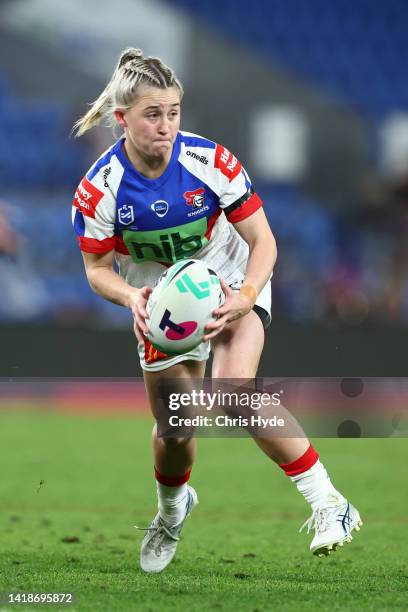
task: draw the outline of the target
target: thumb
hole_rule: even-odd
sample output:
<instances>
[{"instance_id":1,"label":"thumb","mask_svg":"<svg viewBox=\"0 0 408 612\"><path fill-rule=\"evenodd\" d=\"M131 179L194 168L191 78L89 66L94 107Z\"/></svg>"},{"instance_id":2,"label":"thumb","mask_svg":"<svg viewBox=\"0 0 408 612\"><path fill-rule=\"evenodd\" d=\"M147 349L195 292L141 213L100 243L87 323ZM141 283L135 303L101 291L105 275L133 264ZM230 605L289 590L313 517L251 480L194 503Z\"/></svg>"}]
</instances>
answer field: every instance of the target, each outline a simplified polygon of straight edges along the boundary
<instances>
[{"instance_id":1,"label":"thumb","mask_svg":"<svg viewBox=\"0 0 408 612\"><path fill-rule=\"evenodd\" d=\"M152 293L152 289L153 288L146 286L141 289L141 292L144 298L147 299L150 295Z\"/></svg>"},{"instance_id":2,"label":"thumb","mask_svg":"<svg viewBox=\"0 0 408 612\"><path fill-rule=\"evenodd\" d=\"M220 277L220 281L221 287L223 291L226 296L230 295L232 292L232 291L228 284L221 278Z\"/></svg>"}]
</instances>

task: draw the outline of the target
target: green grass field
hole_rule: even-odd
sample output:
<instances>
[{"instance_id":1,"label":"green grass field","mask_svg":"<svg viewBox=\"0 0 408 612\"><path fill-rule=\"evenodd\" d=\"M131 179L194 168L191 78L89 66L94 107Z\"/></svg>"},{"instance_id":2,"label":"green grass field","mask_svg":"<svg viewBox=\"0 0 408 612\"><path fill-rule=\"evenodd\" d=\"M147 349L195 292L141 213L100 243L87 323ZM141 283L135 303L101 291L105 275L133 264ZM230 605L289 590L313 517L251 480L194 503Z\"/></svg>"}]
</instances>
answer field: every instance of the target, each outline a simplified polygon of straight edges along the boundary
<instances>
[{"instance_id":1,"label":"green grass field","mask_svg":"<svg viewBox=\"0 0 408 612\"><path fill-rule=\"evenodd\" d=\"M42 605L42 609L59 609L85 611L188 611L218 610L250 611L281 610L408 610L408 532L406 471L408 460L407 439L337 440L314 440L316 446L335 483L360 510L365 525L351 544L328 558L318 559L309 553L310 536L297 533L310 511L289 480L247 439L199 439L198 459L191 482L199 494L200 503L185 526L175 560L162 575L144 575L138 567L139 545L144 533L134 530L134 524L147 525L155 513L156 503L150 451L150 417L115 416L92 417L21 411L0 413L0 589L3 599L0 611L41 609L35 604L7 605L3 597L5 592L73 592L76 600L72 606Z\"/></svg>"}]
</instances>

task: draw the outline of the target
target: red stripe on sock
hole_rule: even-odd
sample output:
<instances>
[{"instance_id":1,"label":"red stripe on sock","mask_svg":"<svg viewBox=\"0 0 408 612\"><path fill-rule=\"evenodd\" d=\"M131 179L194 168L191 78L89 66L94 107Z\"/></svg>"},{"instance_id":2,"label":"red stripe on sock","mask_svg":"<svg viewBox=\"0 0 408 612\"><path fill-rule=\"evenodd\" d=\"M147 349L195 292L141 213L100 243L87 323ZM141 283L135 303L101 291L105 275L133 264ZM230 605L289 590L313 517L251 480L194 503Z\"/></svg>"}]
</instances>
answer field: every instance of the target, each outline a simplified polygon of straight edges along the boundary
<instances>
[{"instance_id":1,"label":"red stripe on sock","mask_svg":"<svg viewBox=\"0 0 408 612\"><path fill-rule=\"evenodd\" d=\"M166 486L180 486L188 481L191 473L191 469L184 474L179 476L167 476L159 473L159 472L155 467L155 477L158 482Z\"/></svg>"},{"instance_id":2,"label":"red stripe on sock","mask_svg":"<svg viewBox=\"0 0 408 612\"><path fill-rule=\"evenodd\" d=\"M291 463L287 464L283 464L279 465L284 471L288 476L294 476L302 473L306 471L312 467L316 463L319 458L318 454L315 450L311 444L304 454L296 460Z\"/></svg>"}]
</instances>

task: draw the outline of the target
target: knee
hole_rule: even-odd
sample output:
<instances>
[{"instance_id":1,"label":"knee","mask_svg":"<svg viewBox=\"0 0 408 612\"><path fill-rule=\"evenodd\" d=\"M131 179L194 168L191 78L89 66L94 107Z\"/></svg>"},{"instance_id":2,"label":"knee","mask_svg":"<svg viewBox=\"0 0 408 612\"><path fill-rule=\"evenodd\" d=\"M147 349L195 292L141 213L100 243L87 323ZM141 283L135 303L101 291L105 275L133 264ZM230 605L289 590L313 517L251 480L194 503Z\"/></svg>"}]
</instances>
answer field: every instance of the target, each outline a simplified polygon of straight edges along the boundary
<instances>
[{"instance_id":1,"label":"knee","mask_svg":"<svg viewBox=\"0 0 408 612\"><path fill-rule=\"evenodd\" d=\"M167 450L172 451L176 451L185 448L189 447L192 442L192 437L163 437L160 438L163 445Z\"/></svg>"},{"instance_id":2,"label":"knee","mask_svg":"<svg viewBox=\"0 0 408 612\"><path fill-rule=\"evenodd\" d=\"M219 379L234 379L249 380L255 378L257 373L257 367L252 367L252 365L244 362L246 361L242 357L243 363L238 361L233 364L227 364L221 363L213 364L212 373L212 378Z\"/></svg>"}]
</instances>

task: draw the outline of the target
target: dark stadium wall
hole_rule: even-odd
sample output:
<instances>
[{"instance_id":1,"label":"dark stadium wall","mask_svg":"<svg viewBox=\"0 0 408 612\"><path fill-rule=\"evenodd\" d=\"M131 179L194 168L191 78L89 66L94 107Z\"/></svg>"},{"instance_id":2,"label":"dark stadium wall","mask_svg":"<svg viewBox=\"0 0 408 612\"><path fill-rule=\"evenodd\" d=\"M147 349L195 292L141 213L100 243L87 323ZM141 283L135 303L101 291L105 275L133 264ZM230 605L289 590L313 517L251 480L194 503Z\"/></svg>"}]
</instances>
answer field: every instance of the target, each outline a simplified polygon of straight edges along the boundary
<instances>
[{"instance_id":1,"label":"dark stadium wall","mask_svg":"<svg viewBox=\"0 0 408 612\"><path fill-rule=\"evenodd\" d=\"M369 327L330 329L302 326L274 321L267 333L265 347L258 375L268 377L308 376L359 377L406 377L408 358L408 331ZM39 327L0 328L0 378L17 377L130 377L142 375L137 354L135 338L131 332L82 329Z\"/></svg>"},{"instance_id":2,"label":"dark stadium wall","mask_svg":"<svg viewBox=\"0 0 408 612\"><path fill-rule=\"evenodd\" d=\"M90 101L95 98L100 90L102 83L91 74L85 75L73 63L68 55L67 58L57 57L45 44L41 44L23 35L0 28L0 69L12 86L14 91L17 95L28 99L49 100L59 101L76 109L79 99Z\"/></svg>"}]
</instances>

